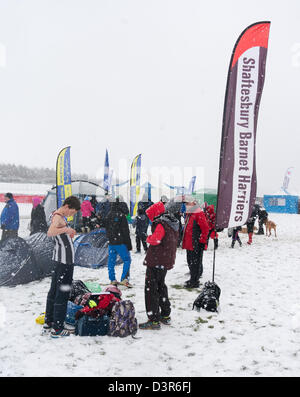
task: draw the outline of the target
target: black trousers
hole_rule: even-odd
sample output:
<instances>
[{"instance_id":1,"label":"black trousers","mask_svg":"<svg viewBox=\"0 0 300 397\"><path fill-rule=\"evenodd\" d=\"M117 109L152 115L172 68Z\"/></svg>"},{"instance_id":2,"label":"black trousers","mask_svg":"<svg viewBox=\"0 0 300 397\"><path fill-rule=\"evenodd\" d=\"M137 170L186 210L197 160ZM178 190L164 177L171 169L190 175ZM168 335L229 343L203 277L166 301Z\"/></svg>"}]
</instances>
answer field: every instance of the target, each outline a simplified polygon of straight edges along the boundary
<instances>
[{"instance_id":1,"label":"black trousers","mask_svg":"<svg viewBox=\"0 0 300 397\"><path fill-rule=\"evenodd\" d=\"M141 250L141 241L143 246L145 252L146 252L148 247L147 246L146 240L147 238L147 234L139 234L141 235L136 235L136 250L139 251Z\"/></svg>"},{"instance_id":2,"label":"black trousers","mask_svg":"<svg viewBox=\"0 0 300 397\"><path fill-rule=\"evenodd\" d=\"M264 234L264 230L263 225L265 221L265 219L260 219L258 223L259 225L258 235L259 234Z\"/></svg>"},{"instance_id":3,"label":"black trousers","mask_svg":"<svg viewBox=\"0 0 300 397\"><path fill-rule=\"evenodd\" d=\"M239 236L239 231L234 231L232 237L232 243L231 245L233 249L234 246L236 241L239 241L237 242L241 245L242 244Z\"/></svg>"},{"instance_id":4,"label":"black trousers","mask_svg":"<svg viewBox=\"0 0 300 397\"><path fill-rule=\"evenodd\" d=\"M170 315L171 311L171 305L168 296L168 291L167 287L165 283L165 279L167 271L164 267L160 268L154 267L146 267L145 288L145 302L146 312L148 317L150 321L160 321L160 316L164 317Z\"/></svg>"},{"instance_id":5,"label":"black trousers","mask_svg":"<svg viewBox=\"0 0 300 397\"><path fill-rule=\"evenodd\" d=\"M74 264L63 264L56 261L52 276L51 285L47 297L45 317L45 323L52 324L54 329L59 330L63 328L66 315L67 308L67 304L69 299L73 276Z\"/></svg>"},{"instance_id":6,"label":"black trousers","mask_svg":"<svg viewBox=\"0 0 300 397\"><path fill-rule=\"evenodd\" d=\"M186 250L187 254L187 261L190 272L190 281L194 283L198 282L203 272L203 262L202 264L203 256L203 250L201 248L192 251L190 250Z\"/></svg>"},{"instance_id":7,"label":"black trousers","mask_svg":"<svg viewBox=\"0 0 300 397\"><path fill-rule=\"evenodd\" d=\"M246 224L247 228L247 233L250 234L248 233L253 233L254 229L254 227L255 221L251 222L249 222Z\"/></svg>"}]
</instances>

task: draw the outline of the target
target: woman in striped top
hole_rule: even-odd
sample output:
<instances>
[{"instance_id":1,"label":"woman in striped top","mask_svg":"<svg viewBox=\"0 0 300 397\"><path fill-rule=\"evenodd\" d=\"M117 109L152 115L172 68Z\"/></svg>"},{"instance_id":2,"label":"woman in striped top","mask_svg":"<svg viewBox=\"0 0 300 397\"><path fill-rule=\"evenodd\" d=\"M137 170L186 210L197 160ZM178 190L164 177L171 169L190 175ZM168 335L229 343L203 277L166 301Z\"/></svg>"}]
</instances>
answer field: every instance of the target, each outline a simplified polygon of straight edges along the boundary
<instances>
[{"instance_id":1,"label":"woman in striped top","mask_svg":"<svg viewBox=\"0 0 300 397\"><path fill-rule=\"evenodd\" d=\"M44 330L51 330L51 337L69 336L70 332L64 329L64 322L66 314L69 295L73 277L74 259L74 254L73 237L77 234L75 230L68 226L66 218L74 215L80 208L80 202L78 198L74 196L69 196L58 210L54 211L51 217L51 223L47 235L54 238L55 245L52 258L56 264L53 271L50 289L47 296Z\"/></svg>"}]
</instances>

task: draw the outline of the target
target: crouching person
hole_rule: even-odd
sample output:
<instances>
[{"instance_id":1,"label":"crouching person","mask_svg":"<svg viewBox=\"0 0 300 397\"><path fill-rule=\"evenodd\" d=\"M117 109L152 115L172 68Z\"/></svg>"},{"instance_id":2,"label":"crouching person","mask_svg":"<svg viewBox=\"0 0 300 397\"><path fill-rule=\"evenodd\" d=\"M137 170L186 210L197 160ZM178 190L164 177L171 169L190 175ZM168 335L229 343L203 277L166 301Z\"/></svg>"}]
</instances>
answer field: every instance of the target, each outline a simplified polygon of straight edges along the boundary
<instances>
[{"instance_id":1,"label":"crouching person","mask_svg":"<svg viewBox=\"0 0 300 397\"><path fill-rule=\"evenodd\" d=\"M149 245L146 256L143 263L146 267L145 286L145 305L148 321L144 323L139 324L139 329L160 329L160 321L164 324L170 324L171 305L168 296L168 290L165 282L165 278L168 270L172 269L175 263L177 244L179 232L179 222L171 212L165 211L165 207L162 201L154 204L146 210L146 213L152 223L151 230L152 234L147 237L147 242Z\"/></svg>"}]
</instances>

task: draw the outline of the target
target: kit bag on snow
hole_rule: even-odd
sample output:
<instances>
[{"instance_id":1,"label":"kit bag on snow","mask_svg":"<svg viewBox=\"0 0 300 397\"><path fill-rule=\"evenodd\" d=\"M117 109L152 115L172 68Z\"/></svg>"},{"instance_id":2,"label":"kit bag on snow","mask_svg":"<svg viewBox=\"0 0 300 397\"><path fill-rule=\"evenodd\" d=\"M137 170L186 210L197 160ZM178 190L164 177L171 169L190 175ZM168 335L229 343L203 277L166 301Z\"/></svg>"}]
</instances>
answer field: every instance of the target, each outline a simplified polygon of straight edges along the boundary
<instances>
[{"instance_id":1,"label":"kit bag on snow","mask_svg":"<svg viewBox=\"0 0 300 397\"><path fill-rule=\"evenodd\" d=\"M72 283L69 297L69 301L70 301L76 304L81 304L83 297L90 293L92 293L82 280L73 280Z\"/></svg>"},{"instance_id":2,"label":"kit bag on snow","mask_svg":"<svg viewBox=\"0 0 300 397\"><path fill-rule=\"evenodd\" d=\"M109 323L110 321L109 316L105 314L105 315L96 318L89 315L84 315L77 320L76 319L75 326L75 335L84 336L102 336L107 335L109 327Z\"/></svg>"},{"instance_id":3,"label":"kit bag on snow","mask_svg":"<svg viewBox=\"0 0 300 397\"><path fill-rule=\"evenodd\" d=\"M120 301L115 303L112 309L110 319L109 326L108 335L118 337L125 337L129 335L135 335L137 331L137 320L135 317L135 309L133 303L129 300Z\"/></svg>"},{"instance_id":4,"label":"kit bag on snow","mask_svg":"<svg viewBox=\"0 0 300 397\"><path fill-rule=\"evenodd\" d=\"M195 308L198 312L202 308L208 311L215 312L219 311L218 310L219 303L219 299L221 292L221 290L217 284L209 281L204 284L204 287L199 295L194 302L193 305L192 309L194 309Z\"/></svg>"}]
</instances>

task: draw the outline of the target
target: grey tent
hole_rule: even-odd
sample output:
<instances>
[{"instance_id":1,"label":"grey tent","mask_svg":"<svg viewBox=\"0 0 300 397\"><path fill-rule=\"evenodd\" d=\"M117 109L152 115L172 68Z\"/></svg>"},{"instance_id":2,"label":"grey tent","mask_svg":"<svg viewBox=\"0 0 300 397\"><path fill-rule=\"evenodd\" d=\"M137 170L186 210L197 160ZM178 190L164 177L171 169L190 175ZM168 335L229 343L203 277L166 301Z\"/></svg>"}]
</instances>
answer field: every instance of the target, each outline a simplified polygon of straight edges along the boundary
<instances>
[{"instance_id":1,"label":"grey tent","mask_svg":"<svg viewBox=\"0 0 300 397\"><path fill-rule=\"evenodd\" d=\"M0 242L0 286L14 286L20 284L24 284L42 278L42 272L40 268L36 263L31 249L25 240L19 237L11 238Z\"/></svg>"},{"instance_id":2,"label":"grey tent","mask_svg":"<svg viewBox=\"0 0 300 397\"><path fill-rule=\"evenodd\" d=\"M21 237L11 238L0 242L0 286L15 286L20 284L24 284L50 276L55 264L52 260L52 256L54 244L51 238L47 237L46 233L36 233L25 239L19 238Z\"/></svg>"},{"instance_id":3,"label":"grey tent","mask_svg":"<svg viewBox=\"0 0 300 397\"><path fill-rule=\"evenodd\" d=\"M108 238L107 240L105 229L101 228L101 229L94 230L87 234L79 236L74 242L75 252L75 259L74 264L78 266L93 268L98 268L103 266L107 266L108 262ZM121 260L118 256L117 264L121 263Z\"/></svg>"},{"instance_id":4,"label":"grey tent","mask_svg":"<svg viewBox=\"0 0 300 397\"><path fill-rule=\"evenodd\" d=\"M43 278L51 275L51 273L54 268L54 263L52 259L53 252L55 243L52 237L48 237L46 233L40 232L32 235L25 239L25 240L31 249L32 254L34 257L36 265L40 268L41 278Z\"/></svg>"},{"instance_id":5,"label":"grey tent","mask_svg":"<svg viewBox=\"0 0 300 397\"><path fill-rule=\"evenodd\" d=\"M79 180L73 180L72 183L72 195L73 195L79 198L81 202L83 201L86 196L92 196L96 198L98 202L102 200L105 192L103 188L95 183L89 181ZM47 221L49 221L49 217L53 211L57 210L56 191L56 186L53 186L48 192L42 203L44 208ZM81 231L82 223L81 211L78 211L74 217L74 221L69 222L71 227L72 227L78 231Z\"/></svg>"}]
</instances>

